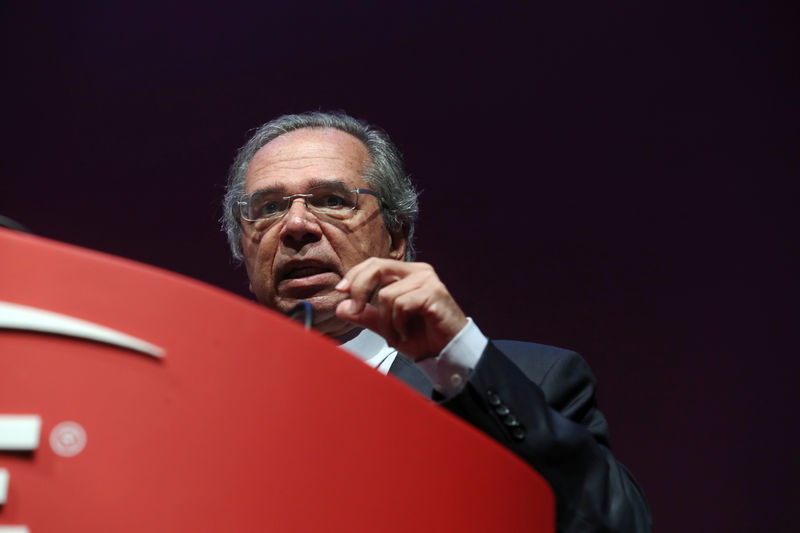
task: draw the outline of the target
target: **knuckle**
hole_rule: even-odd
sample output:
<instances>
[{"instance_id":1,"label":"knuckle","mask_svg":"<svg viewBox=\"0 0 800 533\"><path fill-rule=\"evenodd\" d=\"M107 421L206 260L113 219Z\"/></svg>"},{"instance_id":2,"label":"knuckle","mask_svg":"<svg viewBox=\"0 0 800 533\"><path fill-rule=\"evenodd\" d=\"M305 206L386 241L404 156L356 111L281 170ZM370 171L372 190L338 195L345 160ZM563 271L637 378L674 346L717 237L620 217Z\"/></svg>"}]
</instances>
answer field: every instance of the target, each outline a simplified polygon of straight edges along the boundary
<instances>
[{"instance_id":1,"label":"knuckle","mask_svg":"<svg viewBox=\"0 0 800 533\"><path fill-rule=\"evenodd\" d=\"M413 311L413 304L410 298L405 297L405 298L401 297L395 301L395 305L401 313L405 313Z\"/></svg>"},{"instance_id":2,"label":"knuckle","mask_svg":"<svg viewBox=\"0 0 800 533\"><path fill-rule=\"evenodd\" d=\"M393 299L392 296L386 291L382 290L377 293L377 298L379 303L383 305L391 304L391 303Z\"/></svg>"},{"instance_id":3,"label":"knuckle","mask_svg":"<svg viewBox=\"0 0 800 533\"><path fill-rule=\"evenodd\" d=\"M449 297L449 292L442 282L438 282L433 285L432 291L435 296L439 299L443 299Z\"/></svg>"}]
</instances>

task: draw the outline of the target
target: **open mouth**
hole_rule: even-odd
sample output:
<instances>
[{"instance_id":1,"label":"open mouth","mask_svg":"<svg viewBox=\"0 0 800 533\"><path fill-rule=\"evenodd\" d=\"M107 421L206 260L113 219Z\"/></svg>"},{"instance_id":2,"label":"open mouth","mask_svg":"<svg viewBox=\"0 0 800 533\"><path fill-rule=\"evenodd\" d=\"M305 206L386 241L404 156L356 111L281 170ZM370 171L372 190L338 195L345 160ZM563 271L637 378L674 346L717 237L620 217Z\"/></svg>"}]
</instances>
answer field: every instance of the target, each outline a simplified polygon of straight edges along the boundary
<instances>
[{"instance_id":1,"label":"open mouth","mask_svg":"<svg viewBox=\"0 0 800 533\"><path fill-rule=\"evenodd\" d=\"M292 268L285 273L283 277L285 279L296 279L303 278L325 273L332 272L330 268L315 266L299 266L296 268Z\"/></svg>"},{"instance_id":2,"label":"open mouth","mask_svg":"<svg viewBox=\"0 0 800 533\"><path fill-rule=\"evenodd\" d=\"M291 291L293 296L307 298L321 290L332 290L341 278L335 266L330 263L316 260L307 259L292 261L283 265L277 276L279 286L281 291Z\"/></svg>"}]
</instances>

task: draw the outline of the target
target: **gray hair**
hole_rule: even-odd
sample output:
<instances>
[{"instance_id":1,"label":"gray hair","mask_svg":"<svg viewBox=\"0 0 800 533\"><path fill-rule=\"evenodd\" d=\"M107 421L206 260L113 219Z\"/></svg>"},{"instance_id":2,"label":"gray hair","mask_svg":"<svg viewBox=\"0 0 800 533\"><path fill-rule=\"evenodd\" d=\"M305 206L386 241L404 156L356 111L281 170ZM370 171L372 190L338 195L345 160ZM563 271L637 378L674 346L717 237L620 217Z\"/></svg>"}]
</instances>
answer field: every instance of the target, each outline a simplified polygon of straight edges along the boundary
<instances>
[{"instance_id":1,"label":"gray hair","mask_svg":"<svg viewBox=\"0 0 800 533\"><path fill-rule=\"evenodd\" d=\"M414 260L413 238L415 222L418 212L418 195L405 170L401 154L384 131L341 112L308 112L303 114L283 115L259 127L246 143L239 149L229 172L225 196L223 201L222 230L226 233L234 258L241 260L241 222L234 212L234 207L245 190L245 175L250 162L258 150L271 141L283 134L305 128L331 128L343 131L359 139L366 147L370 157L370 162L363 175L365 182L380 195L382 202L381 210L385 227L390 233L403 232L407 235L406 261Z\"/></svg>"}]
</instances>

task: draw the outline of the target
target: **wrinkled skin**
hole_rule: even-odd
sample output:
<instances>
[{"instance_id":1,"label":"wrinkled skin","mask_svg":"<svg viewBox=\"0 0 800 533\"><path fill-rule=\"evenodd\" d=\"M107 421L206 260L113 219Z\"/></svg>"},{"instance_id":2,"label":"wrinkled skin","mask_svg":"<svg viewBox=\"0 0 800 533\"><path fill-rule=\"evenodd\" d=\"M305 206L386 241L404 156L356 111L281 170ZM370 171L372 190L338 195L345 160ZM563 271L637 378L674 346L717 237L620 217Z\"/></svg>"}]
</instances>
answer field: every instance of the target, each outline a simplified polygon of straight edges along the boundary
<instances>
[{"instance_id":1,"label":"wrinkled skin","mask_svg":"<svg viewBox=\"0 0 800 533\"><path fill-rule=\"evenodd\" d=\"M351 219L335 221L318 217L307 209L302 199L294 200L285 216L261 232L255 231L253 224L243 221L242 249L251 289L258 301L270 308L284 312L303 299L309 301L315 309L315 329L332 336L343 335L358 325L369 327L386 338L388 343L412 358L419 359L435 356L466 324L466 317L428 264L403 262L407 241L405 232L390 233L384 225L377 199L363 194ZM245 193L277 186L287 195L306 193L313 183L322 180L341 181L350 189L370 188L361 176L370 159L366 147L355 137L336 129L300 129L280 136L261 148L252 159L245 177Z\"/></svg>"}]
</instances>

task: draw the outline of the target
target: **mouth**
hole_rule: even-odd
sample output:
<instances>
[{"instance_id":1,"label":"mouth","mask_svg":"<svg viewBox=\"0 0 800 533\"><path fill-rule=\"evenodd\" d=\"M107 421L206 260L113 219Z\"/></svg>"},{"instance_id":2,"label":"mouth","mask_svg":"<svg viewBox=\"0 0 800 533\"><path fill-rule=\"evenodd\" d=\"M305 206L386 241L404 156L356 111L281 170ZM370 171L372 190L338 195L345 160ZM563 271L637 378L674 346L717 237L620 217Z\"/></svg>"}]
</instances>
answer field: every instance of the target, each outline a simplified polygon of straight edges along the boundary
<instances>
[{"instance_id":1,"label":"mouth","mask_svg":"<svg viewBox=\"0 0 800 533\"><path fill-rule=\"evenodd\" d=\"M332 288L337 284L341 277L337 270L331 265L315 261L298 261L286 264L278 271L278 289L286 295L301 298L307 298L325 289Z\"/></svg>"},{"instance_id":2,"label":"mouth","mask_svg":"<svg viewBox=\"0 0 800 533\"><path fill-rule=\"evenodd\" d=\"M297 279L314 276L320 274L332 272L332 269L324 267L314 266L306 266L300 265L295 268L291 268L283 274L282 279Z\"/></svg>"}]
</instances>

